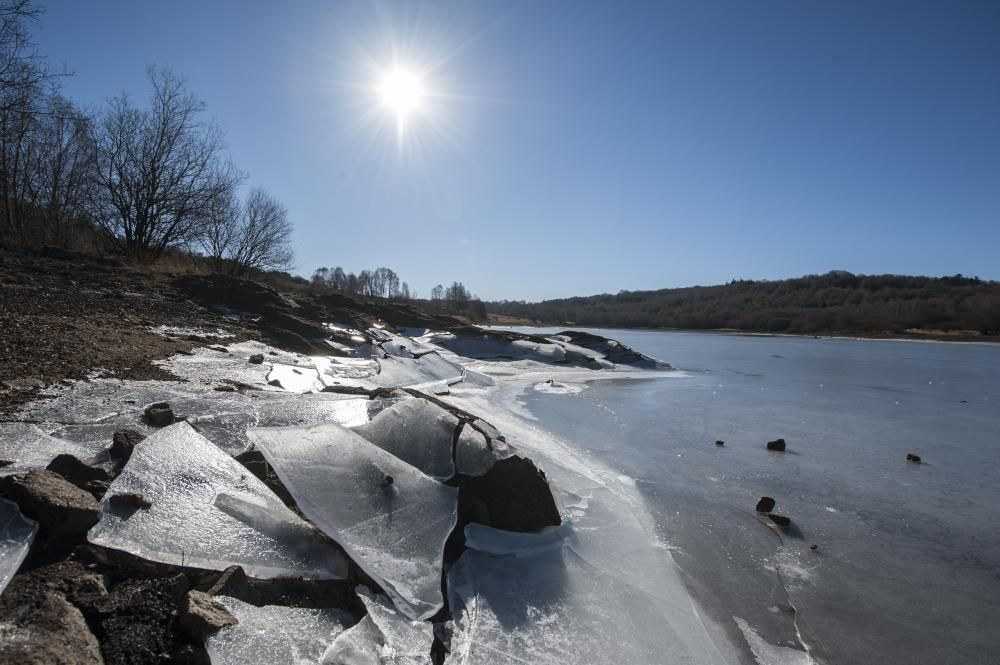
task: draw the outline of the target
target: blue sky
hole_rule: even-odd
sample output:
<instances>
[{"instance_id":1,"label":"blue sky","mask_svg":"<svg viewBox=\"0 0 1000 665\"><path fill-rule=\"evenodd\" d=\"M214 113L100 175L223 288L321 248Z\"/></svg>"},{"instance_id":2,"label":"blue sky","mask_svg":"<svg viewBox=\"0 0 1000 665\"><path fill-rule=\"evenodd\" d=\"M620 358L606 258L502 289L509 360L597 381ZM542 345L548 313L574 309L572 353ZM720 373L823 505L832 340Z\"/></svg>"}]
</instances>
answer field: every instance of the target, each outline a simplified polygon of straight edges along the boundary
<instances>
[{"instance_id":1,"label":"blue sky","mask_svg":"<svg viewBox=\"0 0 1000 665\"><path fill-rule=\"evenodd\" d=\"M234 162L289 207L294 222L297 271L308 276L317 266L391 267L424 297L434 284L459 280L486 299L529 299L725 282L733 278L781 278L838 269L869 273L962 274L1000 277L1000 3L888 1L660 2L642 3L528 1L401 3L321 2L39 1L46 9L36 36L41 51L76 74L64 82L67 95L90 108L123 91L140 100L146 96L145 67L156 63L184 76L226 134ZM371 89L393 57L425 73L429 113L409 121L403 143L398 142L391 116L378 109Z\"/></svg>"}]
</instances>

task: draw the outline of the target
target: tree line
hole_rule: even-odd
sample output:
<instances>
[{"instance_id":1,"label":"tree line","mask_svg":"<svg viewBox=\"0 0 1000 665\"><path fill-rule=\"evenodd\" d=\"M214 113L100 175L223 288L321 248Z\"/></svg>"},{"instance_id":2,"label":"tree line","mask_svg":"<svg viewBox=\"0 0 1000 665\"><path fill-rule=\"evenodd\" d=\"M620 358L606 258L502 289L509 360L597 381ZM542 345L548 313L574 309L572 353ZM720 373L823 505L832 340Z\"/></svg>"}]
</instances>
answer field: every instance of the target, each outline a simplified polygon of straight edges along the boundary
<instances>
[{"instance_id":1,"label":"tree line","mask_svg":"<svg viewBox=\"0 0 1000 665\"><path fill-rule=\"evenodd\" d=\"M842 271L777 281L735 280L726 285L643 291L632 291L529 303L522 301L486 302L488 312L550 323L605 327L645 327L691 329L729 329L747 331L812 334L834 332L857 333L902 333L912 330L937 331L975 331L984 335L1000 335L1000 282L959 275L941 278L893 275L856 275Z\"/></svg>"},{"instance_id":2,"label":"tree line","mask_svg":"<svg viewBox=\"0 0 1000 665\"><path fill-rule=\"evenodd\" d=\"M41 11L31 0L0 0L0 193L4 205L0 220L0 237L6 244L27 246L52 245L67 247L88 241L100 250L111 250L140 262L152 262L172 249L203 256L212 268L237 274L290 268L292 227L286 207L259 186L244 187L248 177L229 160L222 130L206 118L206 104L190 92L182 78L158 67L148 67L149 99L140 105L124 94L110 98L101 108L84 111L60 93L61 75L51 70L30 39L29 25L39 19Z\"/></svg>"}]
</instances>

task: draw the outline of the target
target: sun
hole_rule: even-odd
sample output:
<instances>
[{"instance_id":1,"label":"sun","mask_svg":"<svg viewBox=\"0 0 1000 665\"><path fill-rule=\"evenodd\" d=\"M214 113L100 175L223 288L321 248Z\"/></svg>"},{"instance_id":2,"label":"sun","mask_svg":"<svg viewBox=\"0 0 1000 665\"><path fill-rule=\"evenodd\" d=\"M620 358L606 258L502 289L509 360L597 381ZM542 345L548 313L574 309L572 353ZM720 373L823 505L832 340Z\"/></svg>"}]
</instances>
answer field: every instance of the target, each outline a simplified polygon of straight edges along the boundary
<instances>
[{"instance_id":1,"label":"sun","mask_svg":"<svg viewBox=\"0 0 1000 665\"><path fill-rule=\"evenodd\" d=\"M383 73L377 85L377 92L383 108L394 114L400 122L405 121L411 114L422 112L427 95L427 92L423 77L412 71L401 67L397 67Z\"/></svg>"}]
</instances>

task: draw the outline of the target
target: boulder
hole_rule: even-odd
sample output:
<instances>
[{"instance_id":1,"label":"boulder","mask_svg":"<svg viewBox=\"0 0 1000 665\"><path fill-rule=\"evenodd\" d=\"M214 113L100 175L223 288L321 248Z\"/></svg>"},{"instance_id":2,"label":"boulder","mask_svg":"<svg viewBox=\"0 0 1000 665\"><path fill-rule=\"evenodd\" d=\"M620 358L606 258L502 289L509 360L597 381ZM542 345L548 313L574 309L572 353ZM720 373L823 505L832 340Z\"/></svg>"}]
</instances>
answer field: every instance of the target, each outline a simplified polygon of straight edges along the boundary
<instances>
[{"instance_id":1,"label":"boulder","mask_svg":"<svg viewBox=\"0 0 1000 665\"><path fill-rule=\"evenodd\" d=\"M36 470L26 474L9 476L0 479L0 492L18 504L22 513L38 522L42 531L54 540L67 540L85 536L86 532L99 521L99 508L96 500L91 494L79 488L52 471Z\"/></svg>"},{"instance_id":2,"label":"boulder","mask_svg":"<svg viewBox=\"0 0 1000 665\"><path fill-rule=\"evenodd\" d=\"M923 461L919 455L908 453L906 456L906 460L910 462L916 463L920 463Z\"/></svg>"},{"instance_id":3,"label":"boulder","mask_svg":"<svg viewBox=\"0 0 1000 665\"><path fill-rule=\"evenodd\" d=\"M68 602L64 596L54 590L46 589L22 597L12 585L0 599L0 632L4 636L0 640L0 662L21 665L105 665L98 641L91 631L80 610Z\"/></svg>"},{"instance_id":4,"label":"boulder","mask_svg":"<svg viewBox=\"0 0 1000 665\"><path fill-rule=\"evenodd\" d=\"M767 442L766 447L768 450L785 452L786 447L786 443L783 437L775 440Z\"/></svg>"},{"instance_id":5,"label":"boulder","mask_svg":"<svg viewBox=\"0 0 1000 665\"><path fill-rule=\"evenodd\" d=\"M143 494L126 492L127 493L117 493L111 496L108 503L113 507L127 511L132 511L149 508L152 504L150 500L141 495Z\"/></svg>"},{"instance_id":6,"label":"boulder","mask_svg":"<svg viewBox=\"0 0 1000 665\"><path fill-rule=\"evenodd\" d=\"M264 361L264 355L261 353L251 355L248 359L249 364L262 364Z\"/></svg>"},{"instance_id":7,"label":"boulder","mask_svg":"<svg viewBox=\"0 0 1000 665\"><path fill-rule=\"evenodd\" d=\"M175 423L175 416L168 402L160 402L146 406L144 410L144 414L147 420L153 425L159 427L165 427Z\"/></svg>"},{"instance_id":8,"label":"boulder","mask_svg":"<svg viewBox=\"0 0 1000 665\"><path fill-rule=\"evenodd\" d=\"M561 518L544 473L530 460L516 455L498 461L483 476L462 478L460 485L459 502L460 519L463 523L475 522L499 529L518 532L535 532L547 526L557 526L561 524Z\"/></svg>"},{"instance_id":9,"label":"boulder","mask_svg":"<svg viewBox=\"0 0 1000 665\"><path fill-rule=\"evenodd\" d=\"M113 442L110 451L110 455L122 463L127 462L130 457L135 446L140 442L145 439L144 435L132 429L122 429L116 431L113 436Z\"/></svg>"},{"instance_id":10,"label":"boulder","mask_svg":"<svg viewBox=\"0 0 1000 665\"><path fill-rule=\"evenodd\" d=\"M229 613L226 608L212 598L208 593L192 590L186 596L179 615L179 627L192 642L200 643L206 637L215 633L227 626L236 625L239 621Z\"/></svg>"},{"instance_id":11,"label":"boulder","mask_svg":"<svg viewBox=\"0 0 1000 665\"><path fill-rule=\"evenodd\" d=\"M761 513L769 513L775 508L775 501L772 497L762 496L757 502L755 510Z\"/></svg>"},{"instance_id":12,"label":"boulder","mask_svg":"<svg viewBox=\"0 0 1000 665\"><path fill-rule=\"evenodd\" d=\"M82 488L87 481L110 481L110 476L104 469L87 465L71 454L60 454L49 463L46 469L54 472L75 485Z\"/></svg>"}]
</instances>

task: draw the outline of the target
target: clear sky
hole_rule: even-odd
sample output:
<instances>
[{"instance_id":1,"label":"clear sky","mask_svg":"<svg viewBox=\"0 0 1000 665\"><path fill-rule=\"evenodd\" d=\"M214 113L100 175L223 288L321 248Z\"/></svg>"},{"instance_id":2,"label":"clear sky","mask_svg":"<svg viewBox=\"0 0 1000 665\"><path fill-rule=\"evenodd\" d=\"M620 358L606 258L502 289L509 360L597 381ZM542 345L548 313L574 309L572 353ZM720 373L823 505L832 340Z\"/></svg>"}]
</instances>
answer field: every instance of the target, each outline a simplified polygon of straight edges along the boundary
<instances>
[{"instance_id":1,"label":"clear sky","mask_svg":"<svg viewBox=\"0 0 1000 665\"><path fill-rule=\"evenodd\" d=\"M434 284L459 280L485 299L529 299L725 282L733 278L781 278L838 269L869 273L962 274L1000 279L1000 1L903 1L557 2L542 1L390 3L314 1L38 1L46 10L36 36L41 51L76 74L64 83L69 97L93 108L120 91L144 99L146 65L160 64L184 76L226 134L234 162L289 207L295 226L296 271L308 276L317 266L391 267L424 297ZM392 116L379 106L374 87L394 58L424 77L426 114L411 116L400 143Z\"/></svg>"}]
</instances>

